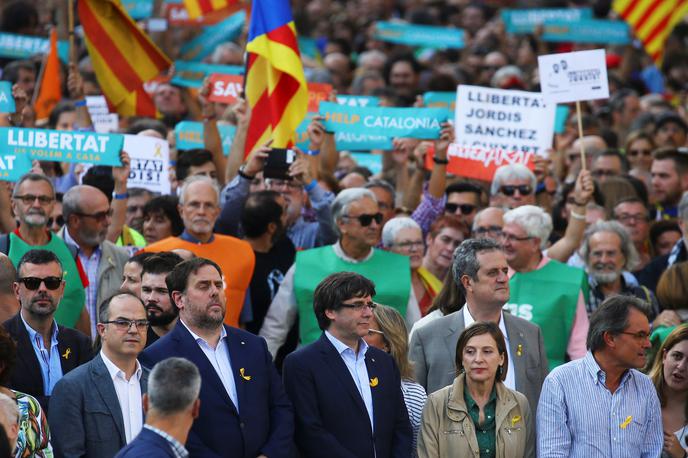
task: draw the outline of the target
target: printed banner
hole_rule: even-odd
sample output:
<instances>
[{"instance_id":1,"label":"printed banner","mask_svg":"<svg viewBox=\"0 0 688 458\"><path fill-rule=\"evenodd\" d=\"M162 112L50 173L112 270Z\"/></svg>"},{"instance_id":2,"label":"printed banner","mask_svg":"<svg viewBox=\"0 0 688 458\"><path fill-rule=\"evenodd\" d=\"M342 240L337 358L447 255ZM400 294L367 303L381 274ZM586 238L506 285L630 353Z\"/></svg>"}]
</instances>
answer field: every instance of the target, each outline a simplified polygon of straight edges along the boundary
<instances>
[{"instance_id":1,"label":"printed banner","mask_svg":"<svg viewBox=\"0 0 688 458\"><path fill-rule=\"evenodd\" d=\"M122 4L132 19L137 20L146 19L151 17L153 12L153 0L123 0Z\"/></svg>"},{"instance_id":2,"label":"printed banner","mask_svg":"<svg viewBox=\"0 0 688 458\"><path fill-rule=\"evenodd\" d=\"M99 133L105 133L116 132L119 128L119 116L115 113L110 113L106 100L104 96L86 96L86 105L94 127L94 130Z\"/></svg>"},{"instance_id":3,"label":"printed banner","mask_svg":"<svg viewBox=\"0 0 688 458\"><path fill-rule=\"evenodd\" d=\"M547 21L544 26L544 33L541 40L548 42L560 42L589 43L607 45L625 45L631 43L631 35L629 25L624 21L591 19L587 19L574 23L555 21Z\"/></svg>"},{"instance_id":4,"label":"printed banner","mask_svg":"<svg viewBox=\"0 0 688 458\"><path fill-rule=\"evenodd\" d=\"M337 95L336 99L338 104L353 107L375 107L379 106L380 98L373 96L351 95Z\"/></svg>"},{"instance_id":5,"label":"printed banner","mask_svg":"<svg viewBox=\"0 0 688 458\"><path fill-rule=\"evenodd\" d=\"M336 103L321 102L319 114L325 118L323 123L325 128L328 132L347 132L352 134L371 135L382 135L393 138L402 137L425 139L434 139L439 138L442 123L448 119L448 110L433 108L404 108L370 107L363 108L342 106Z\"/></svg>"},{"instance_id":6,"label":"printed banner","mask_svg":"<svg viewBox=\"0 0 688 458\"><path fill-rule=\"evenodd\" d=\"M26 154L31 159L46 161L81 163L91 163L99 165L120 166L119 154L122 150L123 138L122 134L102 134L83 132L55 131L51 130L7 127L0 129L0 155Z\"/></svg>"},{"instance_id":7,"label":"printed banner","mask_svg":"<svg viewBox=\"0 0 688 458\"><path fill-rule=\"evenodd\" d=\"M447 172L455 175L484 181L491 182L497 169L502 166L512 164L524 164L534 171L534 154L530 152L516 151L509 151L501 149L487 149L479 146L473 147L456 144L450 144L447 155L449 162L447 166Z\"/></svg>"},{"instance_id":8,"label":"printed banner","mask_svg":"<svg viewBox=\"0 0 688 458\"><path fill-rule=\"evenodd\" d=\"M244 70L244 66L236 66L209 64L197 62L179 61L174 61L175 70L175 74L169 83L184 87L197 88L201 87L205 77L212 74L223 74L236 75L243 74Z\"/></svg>"},{"instance_id":9,"label":"printed banner","mask_svg":"<svg viewBox=\"0 0 688 458\"><path fill-rule=\"evenodd\" d=\"M338 151L351 151L368 152L374 150L391 150L393 147L392 138L379 135L357 134L341 131L334 133L335 146ZM317 115L317 113L309 113L296 130L296 146L305 151L310 147L310 140L308 136L307 129L313 116Z\"/></svg>"},{"instance_id":10,"label":"printed banner","mask_svg":"<svg viewBox=\"0 0 688 458\"><path fill-rule=\"evenodd\" d=\"M315 61L321 60L322 56L320 50L318 47L316 39L305 37L299 36L297 40L298 40L298 45L301 56L303 56Z\"/></svg>"},{"instance_id":11,"label":"printed banner","mask_svg":"<svg viewBox=\"0 0 688 458\"><path fill-rule=\"evenodd\" d=\"M594 16L591 8L546 8L544 9L504 9L501 13L501 18L505 25L507 33L516 34L527 34L534 33L537 26L549 21L557 21L563 23L576 23L584 19L590 19Z\"/></svg>"},{"instance_id":12,"label":"printed banner","mask_svg":"<svg viewBox=\"0 0 688 458\"><path fill-rule=\"evenodd\" d=\"M244 26L246 19L246 12L242 10L215 24L204 27L202 32L192 40L184 44L180 49L180 58L184 60L200 61L210 55L217 46L224 42L231 42L239 36Z\"/></svg>"},{"instance_id":13,"label":"printed banner","mask_svg":"<svg viewBox=\"0 0 688 458\"><path fill-rule=\"evenodd\" d=\"M583 100L592 100L608 98L609 94L605 53L604 49L591 50L538 56L539 73L542 93L549 102L558 103L565 103Z\"/></svg>"},{"instance_id":14,"label":"printed banner","mask_svg":"<svg viewBox=\"0 0 688 458\"><path fill-rule=\"evenodd\" d=\"M378 21L375 26L375 39L392 43L436 49L461 49L465 46L464 39L464 30L455 28L409 24L405 23Z\"/></svg>"},{"instance_id":15,"label":"printed banner","mask_svg":"<svg viewBox=\"0 0 688 458\"><path fill-rule=\"evenodd\" d=\"M12 84L8 81L0 81L0 113L15 113L16 109L15 102L12 95Z\"/></svg>"},{"instance_id":16,"label":"printed banner","mask_svg":"<svg viewBox=\"0 0 688 458\"><path fill-rule=\"evenodd\" d=\"M27 154L23 153L5 153L4 151L0 151L0 181L17 182L22 176L30 171L32 166L31 160Z\"/></svg>"},{"instance_id":17,"label":"printed banner","mask_svg":"<svg viewBox=\"0 0 688 458\"><path fill-rule=\"evenodd\" d=\"M566 121L567 121L570 109L567 105L557 105L555 113L554 133L559 134L564 133Z\"/></svg>"},{"instance_id":18,"label":"printed banner","mask_svg":"<svg viewBox=\"0 0 688 458\"><path fill-rule=\"evenodd\" d=\"M200 148L204 148L203 123L191 121L182 121L175 126L175 137L177 150L183 150ZM228 156L236 130L236 126L225 124L217 124L222 142L224 155Z\"/></svg>"},{"instance_id":19,"label":"printed banner","mask_svg":"<svg viewBox=\"0 0 688 458\"><path fill-rule=\"evenodd\" d=\"M131 168L127 185L128 188L137 187L144 188L156 193L160 193L163 195L170 194L171 188L169 177L169 146L167 141L153 137L138 135L124 135L124 140L123 149L129 153L131 160Z\"/></svg>"},{"instance_id":20,"label":"printed banner","mask_svg":"<svg viewBox=\"0 0 688 458\"><path fill-rule=\"evenodd\" d=\"M355 160L358 166L366 167L369 170L375 175L382 173L382 154L360 153L351 153L352 158Z\"/></svg>"},{"instance_id":21,"label":"printed banner","mask_svg":"<svg viewBox=\"0 0 688 458\"><path fill-rule=\"evenodd\" d=\"M320 83L307 83L309 100L308 101L308 112L317 113L319 109L319 105L321 101L327 101L333 89L330 84Z\"/></svg>"},{"instance_id":22,"label":"printed banner","mask_svg":"<svg viewBox=\"0 0 688 458\"><path fill-rule=\"evenodd\" d=\"M449 119L454 119L454 117L456 106L456 92L426 92L423 96L423 102L426 107L433 108L442 108L448 110L450 114Z\"/></svg>"},{"instance_id":23,"label":"printed banner","mask_svg":"<svg viewBox=\"0 0 688 458\"><path fill-rule=\"evenodd\" d=\"M50 43L48 38L27 35L23 35L0 32L0 57L12 59L25 59L37 54L48 54L50 47ZM61 39L58 43L58 55L63 62L68 62L68 42Z\"/></svg>"},{"instance_id":24,"label":"printed banner","mask_svg":"<svg viewBox=\"0 0 688 458\"><path fill-rule=\"evenodd\" d=\"M241 75L228 75L215 73L210 76L211 91L208 97L208 101L229 104L233 104L243 91L243 85L244 77Z\"/></svg>"}]
</instances>

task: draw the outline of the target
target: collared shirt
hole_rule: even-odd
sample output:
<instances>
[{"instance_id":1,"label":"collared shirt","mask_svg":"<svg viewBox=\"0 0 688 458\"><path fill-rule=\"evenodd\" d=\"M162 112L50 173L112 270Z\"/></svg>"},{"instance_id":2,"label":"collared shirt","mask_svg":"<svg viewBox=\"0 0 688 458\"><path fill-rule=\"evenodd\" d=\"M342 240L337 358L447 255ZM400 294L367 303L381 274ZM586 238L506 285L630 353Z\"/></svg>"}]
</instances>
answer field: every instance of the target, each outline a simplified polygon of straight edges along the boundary
<instances>
[{"instance_id":1,"label":"collared shirt","mask_svg":"<svg viewBox=\"0 0 688 458\"><path fill-rule=\"evenodd\" d=\"M124 424L126 443L130 443L139 433L143 426L143 415L142 396L140 382L142 371L140 363L136 360L136 370L129 380L127 380L124 372L118 367L101 351L100 355L112 379L117 396Z\"/></svg>"},{"instance_id":2,"label":"collared shirt","mask_svg":"<svg viewBox=\"0 0 688 458\"><path fill-rule=\"evenodd\" d=\"M372 430L374 431L374 417L372 395L370 387L370 381L365 360L365 355L368 349L368 345L363 339L359 339L359 349L357 354L348 346L339 340L326 330L325 335L335 348L339 354L349 371L367 410Z\"/></svg>"},{"instance_id":3,"label":"collared shirt","mask_svg":"<svg viewBox=\"0 0 688 458\"><path fill-rule=\"evenodd\" d=\"M55 385L63 375L62 371L58 346L58 328L57 323L53 320L50 345L50 350L47 349L44 343L43 336L32 328L24 319L20 314L21 319L27 331L40 366L43 382L43 390L45 396L50 396Z\"/></svg>"},{"instance_id":4,"label":"collared shirt","mask_svg":"<svg viewBox=\"0 0 688 458\"><path fill-rule=\"evenodd\" d=\"M218 343L214 349L213 349L206 340L194 333L182 319L180 321L190 333L213 367L235 407L239 412L239 406L235 380L233 375L230 355L228 350L227 333L223 325L221 328L221 334Z\"/></svg>"},{"instance_id":5,"label":"collared shirt","mask_svg":"<svg viewBox=\"0 0 688 458\"><path fill-rule=\"evenodd\" d=\"M64 229L64 241L76 247L79 259L83 267L88 279L88 286L85 288L86 292L86 306L90 317L91 325L91 335L93 340L98 335L96 330L97 316L97 296L99 283L98 272L98 268L102 254L102 250L100 245L96 247L89 258L83 252L80 247L70 234L68 228Z\"/></svg>"},{"instance_id":6,"label":"collared shirt","mask_svg":"<svg viewBox=\"0 0 688 458\"><path fill-rule=\"evenodd\" d=\"M172 436L164 431L147 424L142 427L152 432L157 434L165 439L168 443L175 457L176 458L185 458L189 457L189 453L182 443L181 443Z\"/></svg>"},{"instance_id":7,"label":"collared shirt","mask_svg":"<svg viewBox=\"0 0 688 458\"><path fill-rule=\"evenodd\" d=\"M505 381L503 382L505 386L513 390L516 390L515 371L515 367L511 353L509 342L509 338L504 321L503 312L501 312L498 326L503 335L504 335L507 353L508 367ZM470 313L468 305L466 303L463 307L464 328L467 328L474 323L474 319Z\"/></svg>"},{"instance_id":8,"label":"collared shirt","mask_svg":"<svg viewBox=\"0 0 688 458\"><path fill-rule=\"evenodd\" d=\"M202 242L198 239L192 235L187 232L187 230L185 230L180 234L179 238L190 243L198 244L199 245L208 243L212 243L214 240L214 234L211 234L211 235L210 239L206 242Z\"/></svg>"},{"instance_id":9,"label":"collared shirt","mask_svg":"<svg viewBox=\"0 0 688 458\"><path fill-rule=\"evenodd\" d=\"M482 425L480 422L480 407L472 397L468 388L468 384L464 384L464 398L469 415L475 428L477 441L480 453L480 458L494 458L496 454L496 390L494 386L487 403L484 407L484 419Z\"/></svg>"},{"instance_id":10,"label":"collared shirt","mask_svg":"<svg viewBox=\"0 0 688 458\"><path fill-rule=\"evenodd\" d=\"M554 369L546 378L542 389L537 412L537 447L538 457L559 457L584 458L598 457L613 458L655 458L660 456L663 444L662 418L659 401L653 384L647 376L634 369L627 370L615 392L611 393L605 384L607 375L599 366L592 353L588 352L584 358L567 363Z\"/></svg>"}]
</instances>

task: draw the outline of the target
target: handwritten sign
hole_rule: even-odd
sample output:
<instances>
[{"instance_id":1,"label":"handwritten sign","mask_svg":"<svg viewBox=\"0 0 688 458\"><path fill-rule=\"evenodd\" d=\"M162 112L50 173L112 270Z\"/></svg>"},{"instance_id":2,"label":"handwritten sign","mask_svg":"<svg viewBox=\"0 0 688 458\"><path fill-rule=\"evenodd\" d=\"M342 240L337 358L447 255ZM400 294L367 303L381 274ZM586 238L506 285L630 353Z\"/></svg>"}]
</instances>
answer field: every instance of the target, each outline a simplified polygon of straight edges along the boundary
<instances>
[{"instance_id":1,"label":"handwritten sign","mask_svg":"<svg viewBox=\"0 0 688 458\"><path fill-rule=\"evenodd\" d=\"M538 57L539 71L542 92L549 102L560 103L565 103L583 100L592 100L608 98L609 94L605 53L605 49L599 49L576 52L544 55Z\"/></svg>"},{"instance_id":2,"label":"handwritten sign","mask_svg":"<svg viewBox=\"0 0 688 458\"><path fill-rule=\"evenodd\" d=\"M128 152L131 159L131 168L127 185L129 187L135 187L144 188L156 193L167 194L171 193L171 187L169 179L169 146L167 141L153 137L138 135L124 135L124 150Z\"/></svg>"},{"instance_id":3,"label":"handwritten sign","mask_svg":"<svg viewBox=\"0 0 688 458\"><path fill-rule=\"evenodd\" d=\"M95 131L99 133L105 133L116 132L119 128L119 116L115 113L110 113L106 100L104 96L86 96L86 103Z\"/></svg>"}]
</instances>

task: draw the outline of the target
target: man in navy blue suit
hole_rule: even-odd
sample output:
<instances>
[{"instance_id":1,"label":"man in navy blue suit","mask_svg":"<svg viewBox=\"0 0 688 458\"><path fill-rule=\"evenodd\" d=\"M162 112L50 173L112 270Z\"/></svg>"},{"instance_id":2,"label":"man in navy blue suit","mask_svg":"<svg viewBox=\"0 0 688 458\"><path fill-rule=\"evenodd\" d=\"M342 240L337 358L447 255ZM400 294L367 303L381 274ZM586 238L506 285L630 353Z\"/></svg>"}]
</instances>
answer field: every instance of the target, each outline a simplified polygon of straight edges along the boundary
<instances>
[{"instance_id":1,"label":"man in navy blue suit","mask_svg":"<svg viewBox=\"0 0 688 458\"><path fill-rule=\"evenodd\" d=\"M184 357L194 363L201 373L200 412L191 429L186 445L191 456L200 458L209 457L245 458L290 456L294 429L293 412L264 340L247 332L223 324L226 307L223 276L220 267L212 261L202 258L195 258L177 265L165 280L172 299L179 310L179 320L175 328L142 353L140 360L145 367L151 367L157 362L172 356Z\"/></svg>"},{"instance_id":2,"label":"man in navy blue suit","mask_svg":"<svg viewBox=\"0 0 688 458\"><path fill-rule=\"evenodd\" d=\"M194 364L183 358L172 357L164 360L155 365L148 378L148 392L143 395L143 407L146 414L146 422L138 436L117 454L115 458L172 458L189 457L188 452L184 446L194 419L198 417L200 405L199 395L201 383L200 373Z\"/></svg>"},{"instance_id":3,"label":"man in navy blue suit","mask_svg":"<svg viewBox=\"0 0 688 458\"><path fill-rule=\"evenodd\" d=\"M380 350L368 346L362 338L368 333L372 310L376 304L371 300L375 293L374 283L357 273L341 272L328 276L316 288L314 294L314 310L320 328L324 331L319 340L289 355L284 362L283 374L286 391L294 406L296 421L295 443L302 457L381 458L411 457L412 433L401 389L400 374L391 356Z\"/></svg>"}]
</instances>

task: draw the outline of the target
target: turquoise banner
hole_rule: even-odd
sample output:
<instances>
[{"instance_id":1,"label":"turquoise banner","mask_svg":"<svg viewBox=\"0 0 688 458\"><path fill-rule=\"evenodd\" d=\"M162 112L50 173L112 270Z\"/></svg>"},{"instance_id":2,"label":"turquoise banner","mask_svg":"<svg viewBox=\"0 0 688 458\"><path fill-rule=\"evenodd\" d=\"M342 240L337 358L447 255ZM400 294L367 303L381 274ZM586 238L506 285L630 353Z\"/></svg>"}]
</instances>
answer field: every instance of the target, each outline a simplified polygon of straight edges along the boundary
<instances>
[{"instance_id":1,"label":"turquoise banner","mask_svg":"<svg viewBox=\"0 0 688 458\"><path fill-rule=\"evenodd\" d=\"M200 148L204 148L203 127L203 123L191 121L182 121L175 126L175 137L177 150L182 150ZM218 124L218 128L222 142L224 155L228 156L236 130L235 126L223 124Z\"/></svg>"},{"instance_id":2,"label":"turquoise banner","mask_svg":"<svg viewBox=\"0 0 688 458\"><path fill-rule=\"evenodd\" d=\"M365 167L369 169L374 175L382 173L382 155L378 154L362 153L351 153L352 158L354 159L359 166Z\"/></svg>"},{"instance_id":3,"label":"turquoise banner","mask_svg":"<svg viewBox=\"0 0 688 458\"><path fill-rule=\"evenodd\" d=\"M326 102L321 102L319 114L325 118L323 123L327 132L346 132L352 134L384 136L390 138L400 138L404 137L424 139L434 139L439 137L442 123L448 119L449 112L445 109L431 108L394 108L382 107L362 108L343 106L336 103Z\"/></svg>"},{"instance_id":4,"label":"turquoise banner","mask_svg":"<svg viewBox=\"0 0 688 458\"><path fill-rule=\"evenodd\" d=\"M338 104L353 107L375 107L379 106L380 101L378 97L371 96L355 95L337 95L336 98Z\"/></svg>"},{"instance_id":5,"label":"turquoise banner","mask_svg":"<svg viewBox=\"0 0 688 458\"><path fill-rule=\"evenodd\" d=\"M49 39L47 38L26 35L22 35L0 32L0 57L12 59L25 59L37 54L44 54L48 52L50 47ZM60 59L64 62L68 62L68 42L62 40L58 42L58 52Z\"/></svg>"},{"instance_id":6,"label":"turquoise banner","mask_svg":"<svg viewBox=\"0 0 688 458\"><path fill-rule=\"evenodd\" d=\"M627 23L623 21L587 19L572 24L572 23L548 21L545 24L542 40L548 42L564 42L585 43L615 45L623 45L631 43L631 38L630 29Z\"/></svg>"},{"instance_id":7,"label":"turquoise banner","mask_svg":"<svg viewBox=\"0 0 688 458\"><path fill-rule=\"evenodd\" d=\"M134 20L146 19L152 16L153 10L153 0L124 0L122 3L125 9Z\"/></svg>"},{"instance_id":8,"label":"turquoise banner","mask_svg":"<svg viewBox=\"0 0 688 458\"><path fill-rule=\"evenodd\" d=\"M426 92L423 96L424 105L429 108L442 108L448 110L449 115L449 119L454 120L457 92Z\"/></svg>"},{"instance_id":9,"label":"turquoise banner","mask_svg":"<svg viewBox=\"0 0 688 458\"><path fill-rule=\"evenodd\" d=\"M334 134L336 147L337 151L358 151L389 150L393 149L392 138L378 135L358 134L339 131ZM307 133L307 129L312 117L316 114L309 114L305 120L300 124L296 131L296 146L305 151L310 147L310 141Z\"/></svg>"},{"instance_id":10,"label":"turquoise banner","mask_svg":"<svg viewBox=\"0 0 688 458\"><path fill-rule=\"evenodd\" d=\"M376 23L374 38L383 41L411 46L417 46L436 49L460 49L465 47L463 30L455 28L430 26L381 21Z\"/></svg>"},{"instance_id":11,"label":"turquoise banner","mask_svg":"<svg viewBox=\"0 0 688 458\"><path fill-rule=\"evenodd\" d=\"M507 33L516 34L527 34L534 33L537 26L549 21L554 21L568 23L576 23L584 19L592 19L593 13L591 8L545 8L541 9L504 9L501 13L501 18L505 25Z\"/></svg>"},{"instance_id":12,"label":"turquoise banner","mask_svg":"<svg viewBox=\"0 0 688 458\"><path fill-rule=\"evenodd\" d=\"M298 36L298 44L301 55L309 58L315 61L319 61L322 57L319 49L318 49L316 40L312 38L308 37L302 37Z\"/></svg>"},{"instance_id":13,"label":"turquoise banner","mask_svg":"<svg viewBox=\"0 0 688 458\"><path fill-rule=\"evenodd\" d=\"M0 153L0 181L5 181L14 182L18 181L21 176L29 172L32 166L30 157L24 153L10 154Z\"/></svg>"},{"instance_id":14,"label":"turquoise banner","mask_svg":"<svg viewBox=\"0 0 688 458\"><path fill-rule=\"evenodd\" d=\"M554 133L559 134L563 133L565 129L565 124L569 114L570 108L566 105L557 105L556 107L554 127Z\"/></svg>"},{"instance_id":15,"label":"turquoise banner","mask_svg":"<svg viewBox=\"0 0 688 458\"><path fill-rule=\"evenodd\" d=\"M16 110L15 102L12 95L12 84L8 81L0 81L0 113L14 113Z\"/></svg>"},{"instance_id":16,"label":"turquoise banner","mask_svg":"<svg viewBox=\"0 0 688 458\"><path fill-rule=\"evenodd\" d=\"M175 70L175 74L171 80L171 83L183 87L200 88L205 77L213 73L228 74L236 75L244 73L244 66L236 66L209 64L197 62L179 61L174 61Z\"/></svg>"},{"instance_id":17,"label":"turquoise banner","mask_svg":"<svg viewBox=\"0 0 688 458\"><path fill-rule=\"evenodd\" d=\"M56 131L52 130L8 127L0 129L0 155L26 155L31 159L49 161L79 163L90 163L101 165L117 166L121 165L119 155L122 149L124 138L122 134L100 134L85 132Z\"/></svg>"},{"instance_id":18,"label":"turquoise banner","mask_svg":"<svg viewBox=\"0 0 688 458\"><path fill-rule=\"evenodd\" d=\"M246 19L246 12L242 10L211 26L205 26L200 34L190 41L184 44L180 49L180 56L182 60L200 61L211 54L212 52L220 43L233 41L239 36L244 26Z\"/></svg>"}]
</instances>

